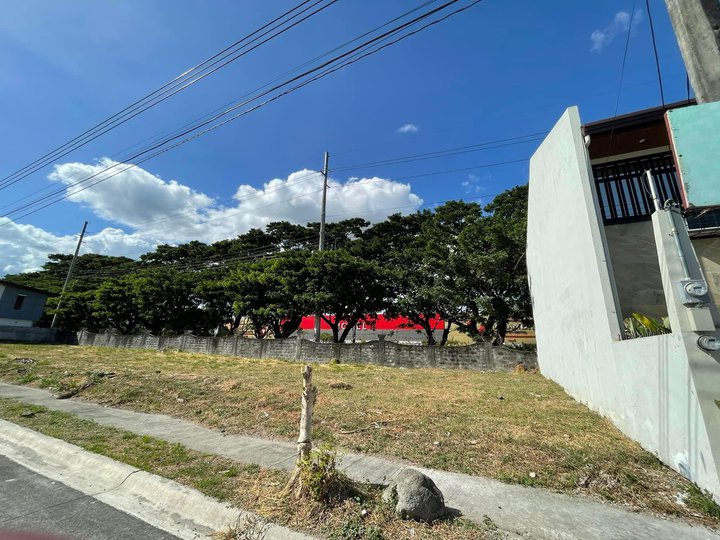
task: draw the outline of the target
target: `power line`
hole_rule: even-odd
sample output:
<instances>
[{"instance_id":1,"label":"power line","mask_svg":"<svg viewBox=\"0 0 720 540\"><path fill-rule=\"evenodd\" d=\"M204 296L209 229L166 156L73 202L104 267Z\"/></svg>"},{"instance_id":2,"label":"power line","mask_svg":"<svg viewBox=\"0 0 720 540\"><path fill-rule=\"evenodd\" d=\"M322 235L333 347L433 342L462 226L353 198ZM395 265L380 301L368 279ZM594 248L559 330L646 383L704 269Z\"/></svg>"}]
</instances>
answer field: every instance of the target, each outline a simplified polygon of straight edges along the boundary
<instances>
[{"instance_id":1,"label":"power line","mask_svg":"<svg viewBox=\"0 0 720 540\"><path fill-rule=\"evenodd\" d=\"M380 35L367 41L359 46L282 83L244 103L233 107L220 114L162 142L136 154L130 160L157 150L154 154L146 156L114 174L96 181L89 185L72 192L62 189L14 209L5 215L13 214L36 205L56 195L65 192L65 194L33 210L29 210L16 218L18 219L34 213L110 178L136 165L188 142L297 90L339 70L376 53L472 7L483 0L476 0L420 27L389 41L392 36L458 2L460 0L451 0L441 6L427 12ZM301 82L229 118L222 120L198 133L192 133L232 112L242 106L302 79L316 72L321 72ZM99 172L73 183L70 187L85 183L105 171ZM160 148L176 139L181 140L168 147ZM186 138L181 139L184 135L191 135ZM345 59L334 66L340 59ZM107 169L115 168L117 164Z\"/></svg>"},{"instance_id":2,"label":"power line","mask_svg":"<svg viewBox=\"0 0 720 540\"><path fill-rule=\"evenodd\" d=\"M541 140L548 132L539 132L536 133L470 145L457 147L436 151L394 158L378 161L368 162L336 167L331 170L335 172L398 164L445 157L455 155L474 152L527 143Z\"/></svg>"},{"instance_id":3,"label":"power line","mask_svg":"<svg viewBox=\"0 0 720 540\"><path fill-rule=\"evenodd\" d=\"M506 165L527 162L529 158L517 159L491 163L480 164L468 167L403 176L386 179L372 179L364 180L358 185L365 185L370 183L391 182L410 179L441 175ZM198 225L224 220L230 217L234 217L246 215L251 215L258 210L286 203L321 192L322 188L299 194L293 197L244 211L230 212L217 217L201 221ZM137 228L141 226L181 218L187 216L192 216L196 212L181 212L175 214L133 225L137 233ZM301 179L296 182L287 183L272 190L265 191L253 197L245 198L240 201L243 202L259 198L271 193L302 183L306 179ZM346 187L354 184L342 184L339 186L331 186L331 188L342 187ZM322 174L314 172L303 178Z\"/></svg>"},{"instance_id":4,"label":"power line","mask_svg":"<svg viewBox=\"0 0 720 540\"><path fill-rule=\"evenodd\" d=\"M637 0L633 0L632 9L626 37L619 80L614 115L617 116L618 112L624 75L632 30L635 14Z\"/></svg>"},{"instance_id":5,"label":"power line","mask_svg":"<svg viewBox=\"0 0 720 540\"><path fill-rule=\"evenodd\" d=\"M83 272L79 271L75 273L75 277L112 277L126 275L144 270L161 269L168 269L180 271L196 271L220 268L229 264L265 259L296 249L308 249L303 247L289 249L278 245L259 247L242 251L229 256L218 256L199 258L195 260L179 261L171 263L145 264L126 270L117 271L108 269L92 272ZM416 207L415 203L390 207L380 208L364 212L348 212L328 215L328 217L356 217L360 215L366 215L380 213L385 213L392 210L399 210ZM312 232L307 235L282 240L282 242L313 245L316 239L316 233ZM494 198L502 193L494 193L494 194L466 197L461 200L477 200ZM423 206L447 203L455 199L444 199L424 203ZM328 232L330 238L339 239Z\"/></svg>"},{"instance_id":6,"label":"power line","mask_svg":"<svg viewBox=\"0 0 720 540\"><path fill-rule=\"evenodd\" d=\"M653 50L654 54L658 80L660 94L662 106L664 107L665 103L661 70L660 66L655 34L650 4L649 0L646 0L646 6L651 34Z\"/></svg>"},{"instance_id":7,"label":"power line","mask_svg":"<svg viewBox=\"0 0 720 540\"><path fill-rule=\"evenodd\" d=\"M69 153L82 147L106 133L191 86L208 76L291 29L337 2L339 0L332 0L311 13L303 17L257 44L237 54L233 51L236 47L293 12L311 0L305 0L295 7L198 65L188 70L168 83L76 137L0 181L0 190L10 186L42 168L57 159L63 157ZM288 21L283 21L243 45L244 48L272 32L293 19L313 8L325 0L317 0L315 3L289 18ZM188 78L187 76L199 70L199 75Z\"/></svg>"},{"instance_id":8,"label":"power line","mask_svg":"<svg viewBox=\"0 0 720 540\"><path fill-rule=\"evenodd\" d=\"M334 52L380 30L385 27L429 5L437 2L439 0L429 0L424 3L399 15L392 19L334 48L303 63L280 75L258 88L244 94L238 98L229 102L217 108L202 116L182 125L174 130L161 132L146 138L112 155L111 159L117 158L123 153L149 141L153 141L153 144L161 141L165 138L176 134L191 126L216 114L261 90L270 86L275 82L290 74L295 73L313 62L328 56ZM13 202L0 206L0 209L4 209L29 198L34 194L41 193L52 188L52 184L25 196L20 198ZM126 161L131 158L120 158L119 161Z\"/></svg>"},{"instance_id":9,"label":"power line","mask_svg":"<svg viewBox=\"0 0 720 540\"><path fill-rule=\"evenodd\" d=\"M624 49L618 87L614 113L613 118L617 117L618 113L624 75L632 30L636 7L637 0L633 0L632 9L630 16ZM613 125L609 137L608 152L610 153L613 149L614 136L615 126Z\"/></svg>"}]
</instances>

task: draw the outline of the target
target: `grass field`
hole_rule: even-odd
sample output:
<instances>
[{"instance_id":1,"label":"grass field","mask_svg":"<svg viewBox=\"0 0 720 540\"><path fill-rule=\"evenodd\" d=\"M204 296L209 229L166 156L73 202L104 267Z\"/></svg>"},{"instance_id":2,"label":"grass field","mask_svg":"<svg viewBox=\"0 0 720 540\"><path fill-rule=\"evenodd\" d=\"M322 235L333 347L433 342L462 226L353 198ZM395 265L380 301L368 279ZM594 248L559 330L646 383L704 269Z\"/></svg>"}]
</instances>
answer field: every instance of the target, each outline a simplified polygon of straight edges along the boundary
<instances>
[{"instance_id":1,"label":"grass field","mask_svg":"<svg viewBox=\"0 0 720 540\"><path fill-rule=\"evenodd\" d=\"M283 496L282 492L290 476L286 472L263 469L253 465L242 466L230 460L190 450L180 445L103 426L63 413L6 399L0 399L0 417L51 436L194 488L214 498L260 515L267 520L335 540L386 540L402 538L411 538L419 540L491 540L497 537L492 531L464 519L449 518L430 524L403 521L395 517L390 508L381 501L381 488L362 485L355 495L335 504L323 505L305 499L301 505L290 496ZM240 537L255 540L259 540L261 535ZM22 417L28 411L35 414L31 417Z\"/></svg>"},{"instance_id":2,"label":"grass field","mask_svg":"<svg viewBox=\"0 0 720 540\"><path fill-rule=\"evenodd\" d=\"M625 436L608 421L569 397L559 386L537 374L490 373L425 369L401 369L346 365L316 365L314 381L320 391L314 417L314 438L342 449L406 459L423 466L483 476L592 497L715 525L720 524L720 509L686 480ZM0 378L7 382L46 388L59 393L83 385L97 372L115 372L113 377L92 378L97 383L81 391L78 397L102 404L147 412L160 412L230 432L287 440L297 437L301 383L299 364L277 361L236 359L187 353L63 346L0 345ZM22 364L16 358L34 358L32 364Z\"/></svg>"}]
</instances>

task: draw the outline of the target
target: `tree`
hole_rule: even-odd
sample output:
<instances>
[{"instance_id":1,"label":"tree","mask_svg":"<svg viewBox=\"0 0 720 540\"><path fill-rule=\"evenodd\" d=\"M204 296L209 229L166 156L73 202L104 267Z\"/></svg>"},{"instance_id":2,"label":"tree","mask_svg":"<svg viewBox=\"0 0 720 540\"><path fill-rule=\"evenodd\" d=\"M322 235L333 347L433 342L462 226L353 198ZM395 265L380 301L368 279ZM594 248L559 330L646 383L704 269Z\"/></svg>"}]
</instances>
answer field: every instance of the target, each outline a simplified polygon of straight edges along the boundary
<instances>
[{"instance_id":1,"label":"tree","mask_svg":"<svg viewBox=\"0 0 720 540\"><path fill-rule=\"evenodd\" d=\"M251 322L255 336L260 339L271 333L276 338L287 338L298 329L303 317L308 311L303 297L309 252L302 250L292 250L272 259L268 259L240 265L225 279L222 285L233 300L234 311L238 316L247 317Z\"/></svg>"},{"instance_id":2,"label":"tree","mask_svg":"<svg viewBox=\"0 0 720 540\"><path fill-rule=\"evenodd\" d=\"M94 293L103 282L110 277L132 272L137 268L137 262L129 258L92 254L85 254L78 257L73 275L68 287L60 314L59 327L67 330L76 331L83 327L96 328L97 324L92 314L94 309L91 305ZM40 324L50 325L60 293L72 259L71 254L50 254L47 261L40 271L5 276L7 280L15 283L48 291L58 295L48 297Z\"/></svg>"},{"instance_id":3,"label":"tree","mask_svg":"<svg viewBox=\"0 0 720 540\"><path fill-rule=\"evenodd\" d=\"M398 290L388 314L403 315L413 323L422 327L429 344L436 344L435 334L438 314L444 322L439 345L446 345L450 329L450 322L457 319L461 312L459 300L454 294L455 274L452 264L452 258L457 249L457 236L463 229L480 218L482 210L478 204L452 201L439 207L432 213L426 212L406 217L403 233L397 240L394 251L390 252L389 259L394 268ZM389 221L385 221L380 228L388 227Z\"/></svg>"},{"instance_id":4,"label":"tree","mask_svg":"<svg viewBox=\"0 0 720 540\"><path fill-rule=\"evenodd\" d=\"M485 213L481 219L472 221L458 234L457 247L449 260L454 276L453 292L456 305L460 308L454 320L463 332L477 339L486 333L491 333L498 345L504 341L510 320L526 324L531 322L532 314L525 262L527 210L527 185L513 188L498 196L484 208Z\"/></svg>"},{"instance_id":5,"label":"tree","mask_svg":"<svg viewBox=\"0 0 720 540\"><path fill-rule=\"evenodd\" d=\"M313 253L308 260L306 290L302 295L311 312L321 313L323 319L332 328L333 342L344 342L348 334L358 322L375 315L389 304L389 299L392 295L389 277L377 263L356 257L344 250L339 249Z\"/></svg>"},{"instance_id":6,"label":"tree","mask_svg":"<svg viewBox=\"0 0 720 540\"><path fill-rule=\"evenodd\" d=\"M92 305L94 309L94 316L98 322L98 326L102 326L106 328L114 328L125 334L134 334L141 328L142 322L139 309L135 302L135 292L133 288L133 276L126 276L121 278L110 279L104 282L95 293L95 299Z\"/></svg>"}]
</instances>

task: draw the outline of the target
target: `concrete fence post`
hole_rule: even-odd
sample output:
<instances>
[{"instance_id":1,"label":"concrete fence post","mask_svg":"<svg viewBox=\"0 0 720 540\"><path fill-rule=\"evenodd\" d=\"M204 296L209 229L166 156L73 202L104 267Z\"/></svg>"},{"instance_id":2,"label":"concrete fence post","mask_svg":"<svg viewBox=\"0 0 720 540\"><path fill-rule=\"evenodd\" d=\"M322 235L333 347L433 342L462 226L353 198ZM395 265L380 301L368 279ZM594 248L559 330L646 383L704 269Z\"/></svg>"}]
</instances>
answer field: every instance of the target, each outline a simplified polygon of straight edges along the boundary
<instances>
[{"instance_id":1,"label":"concrete fence post","mask_svg":"<svg viewBox=\"0 0 720 540\"><path fill-rule=\"evenodd\" d=\"M378 335L377 354L377 360L378 364L384 365L386 362L386 350L385 335Z\"/></svg>"},{"instance_id":2,"label":"concrete fence post","mask_svg":"<svg viewBox=\"0 0 720 540\"><path fill-rule=\"evenodd\" d=\"M487 341L488 342L484 342L484 348L486 364L486 368L489 370L495 370L495 365L494 350L491 342Z\"/></svg>"},{"instance_id":3,"label":"concrete fence post","mask_svg":"<svg viewBox=\"0 0 720 540\"><path fill-rule=\"evenodd\" d=\"M295 360L299 360L300 359L302 354L303 340L303 333L302 329L297 329L296 343L295 356Z\"/></svg>"},{"instance_id":4,"label":"concrete fence post","mask_svg":"<svg viewBox=\"0 0 720 540\"><path fill-rule=\"evenodd\" d=\"M425 356L427 366L435 367L436 363L435 352L435 346L430 345L422 346L425 350Z\"/></svg>"}]
</instances>

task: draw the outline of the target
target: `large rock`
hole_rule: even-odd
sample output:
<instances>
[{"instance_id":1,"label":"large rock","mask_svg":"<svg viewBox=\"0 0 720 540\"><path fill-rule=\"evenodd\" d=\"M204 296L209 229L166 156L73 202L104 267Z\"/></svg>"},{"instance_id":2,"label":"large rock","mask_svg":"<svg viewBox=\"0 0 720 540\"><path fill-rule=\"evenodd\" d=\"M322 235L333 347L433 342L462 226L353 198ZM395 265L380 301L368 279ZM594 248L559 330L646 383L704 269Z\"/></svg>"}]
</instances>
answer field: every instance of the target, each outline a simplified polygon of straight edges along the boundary
<instances>
[{"instance_id":1,"label":"large rock","mask_svg":"<svg viewBox=\"0 0 720 540\"><path fill-rule=\"evenodd\" d=\"M415 469L405 469L397 475L383 493L383 500L394 505L396 514L402 518L428 522L433 521L443 516L446 512L443 495L431 479Z\"/></svg>"}]
</instances>

